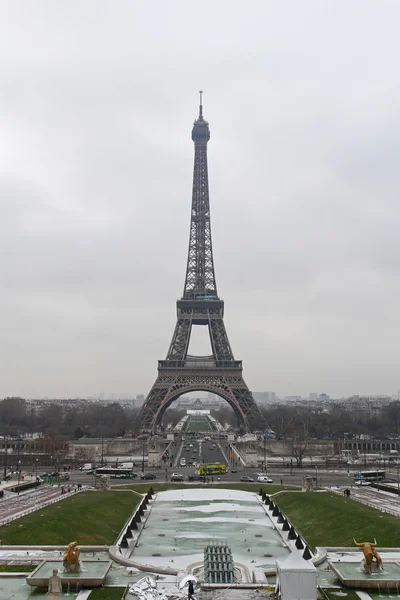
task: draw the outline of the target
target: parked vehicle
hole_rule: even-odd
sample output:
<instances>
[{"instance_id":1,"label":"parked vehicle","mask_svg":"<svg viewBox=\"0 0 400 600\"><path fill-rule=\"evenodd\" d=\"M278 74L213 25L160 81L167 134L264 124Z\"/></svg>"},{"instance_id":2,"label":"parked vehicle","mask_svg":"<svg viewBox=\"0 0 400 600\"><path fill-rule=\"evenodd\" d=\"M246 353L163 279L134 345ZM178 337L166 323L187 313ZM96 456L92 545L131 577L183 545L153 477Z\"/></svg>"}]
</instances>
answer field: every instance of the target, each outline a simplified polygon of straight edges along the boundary
<instances>
[{"instance_id":1,"label":"parked vehicle","mask_svg":"<svg viewBox=\"0 0 400 600\"><path fill-rule=\"evenodd\" d=\"M92 463L86 463L80 467L79 468L81 472L85 472L92 471L93 467Z\"/></svg>"},{"instance_id":2,"label":"parked vehicle","mask_svg":"<svg viewBox=\"0 0 400 600\"><path fill-rule=\"evenodd\" d=\"M179 473L173 473L171 476L171 481L183 481L184 479L183 475Z\"/></svg>"},{"instance_id":3,"label":"parked vehicle","mask_svg":"<svg viewBox=\"0 0 400 600\"><path fill-rule=\"evenodd\" d=\"M141 474L141 479L144 480L154 480L156 479L156 475L152 473L146 473L142 475Z\"/></svg>"},{"instance_id":4,"label":"parked vehicle","mask_svg":"<svg viewBox=\"0 0 400 600\"><path fill-rule=\"evenodd\" d=\"M204 483L205 482L207 478L203 475L189 475L188 477L188 481L190 482L195 481L199 481Z\"/></svg>"},{"instance_id":5,"label":"parked vehicle","mask_svg":"<svg viewBox=\"0 0 400 600\"><path fill-rule=\"evenodd\" d=\"M243 482L254 482L254 479L248 476L244 475L242 477L241 475L240 481Z\"/></svg>"}]
</instances>

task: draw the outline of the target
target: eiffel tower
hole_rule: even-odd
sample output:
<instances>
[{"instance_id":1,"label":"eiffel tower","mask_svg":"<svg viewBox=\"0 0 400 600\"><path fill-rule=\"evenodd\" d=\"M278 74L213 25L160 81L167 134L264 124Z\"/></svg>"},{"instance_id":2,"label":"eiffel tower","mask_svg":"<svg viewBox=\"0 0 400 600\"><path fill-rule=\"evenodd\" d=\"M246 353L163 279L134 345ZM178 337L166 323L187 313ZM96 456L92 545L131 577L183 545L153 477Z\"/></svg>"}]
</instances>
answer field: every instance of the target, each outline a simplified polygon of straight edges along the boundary
<instances>
[{"instance_id":1,"label":"eiffel tower","mask_svg":"<svg viewBox=\"0 0 400 600\"><path fill-rule=\"evenodd\" d=\"M196 391L205 391L213 393L225 399L234 411L240 428L247 431L264 426L264 420L255 401L242 376L242 362L234 358L224 324L224 301L219 298L217 291L212 248L209 197L207 157L207 144L210 138L209 124L203 117L202 92L200 92L199 115L192 128L192 139L194 143L194 167L189 248L183 296L177 302L177 322L171 343L165 360L158 360L158 376L138 416L142 428L154 431L160 427L165 410L181 395ZM188 355L188 350L192 326L208 326L212 355L200 357Z\"/></svg>"}]
</instances>

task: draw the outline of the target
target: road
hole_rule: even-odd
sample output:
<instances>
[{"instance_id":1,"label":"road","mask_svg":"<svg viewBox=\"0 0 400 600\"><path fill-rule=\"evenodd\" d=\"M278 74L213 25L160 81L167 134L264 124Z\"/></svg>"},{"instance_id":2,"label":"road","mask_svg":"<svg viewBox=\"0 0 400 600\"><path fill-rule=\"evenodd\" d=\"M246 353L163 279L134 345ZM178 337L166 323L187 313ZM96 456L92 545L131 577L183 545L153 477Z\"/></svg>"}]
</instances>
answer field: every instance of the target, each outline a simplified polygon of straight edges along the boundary
<instances>
[{"instance_id":1,"label":"road","mask_svg":"<svg viewBox=\"0 0 400 600\"><path fill-rule=\"evenodd\" d=\"M177 457L176 466L172 467L155 469L145 469L156 475L156 480L162 482L169 481L173 472L183 474L184 481L188 481L188 476L195 474L195 469L192 463L214 463L221 462L226 463L229 456L227 443L216 440L200 442L184 434L180 453ZM350 486L353 479L347 475L347 470L309 469L285 468L281 465L275 465L267 468L267 474L277 485L302 485L305 476L309 475L317 479L318 486ZM221 475L221 482L239 482L242 475L247 475L257 481L258 468L246 468L235 462L236 472L229 471L225 475ZM70 473L71 484L78 483L93 485L94 477L75 471ZM186 466L180 466L180 458L185 458ZM134 480L139 482L140 470L136 469L139 477Z\"/></svg>"},{"instance_id":2,"label":"road","mask_svg":"<svg viewBox=\"0 0 400 600\"><path fill-rule=\"evenodd\" d=\"M317 478L318 486L350 486L353 481L347 476L347 472L342 471L318 470L317 474L315 470L301 469L293 469L292 475L289 469L281 469L273 468L268 470L268 477L272 478L274 482L279 485L302 485L305 476L310 475ZM172 473L181 473L186 481L189 475L196 473L193 467L181 467L169 468L165 469L154 469L150 471L156 475L156 481L163 482L170 480ZM256 481L259 470L255 468L254 469L239 467L236 473L229 472L225 475L221 475L221 482L239 482L242 475L247 475L251 477ZM84 485L93 485L94 479L92 475L83 474L79 471L70 472L70 484L81 483ZM111 483L122 483L122 480L111 480ZM138 477L134 482L142 482ZM214 461L206 461L209 462L218 462ZM128 482L133 480L127 480Z\"/></svg>"}]
</instances>

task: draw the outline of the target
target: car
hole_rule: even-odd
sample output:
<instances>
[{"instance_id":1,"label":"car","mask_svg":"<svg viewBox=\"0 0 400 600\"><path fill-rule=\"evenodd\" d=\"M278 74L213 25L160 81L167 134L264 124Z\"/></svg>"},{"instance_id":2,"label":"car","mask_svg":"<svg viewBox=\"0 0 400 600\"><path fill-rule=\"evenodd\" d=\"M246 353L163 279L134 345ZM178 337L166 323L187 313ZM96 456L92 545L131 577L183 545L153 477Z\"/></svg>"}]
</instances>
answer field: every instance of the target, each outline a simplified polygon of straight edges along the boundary
<instances>
[{"instance_id":1,"label":"car","mask_svg":"<svg viewBox=\"0 0 400 600\"><path fill-rule=\"evenodd\" d=\"M203 475L190 475L188 476L188 480L189 482L193 481L197 481L204 482L206 481L206 477Z\"/></svg>"},{"instance_id":2,"label":"car","mask_svg":"<svg viewBox=\"0 0 400 600\"><path fill-rule=\"evenodd\" d=\"M156 475L152 473L144 473L141 477L142 480L154 480L156 479Z\"/></svg>"},{"instance_id":3,"label":"car","mask_svg":"<svg viewBox=\"0 0 400 600\"><path fill-rule=\"evenodd\" d=\"M183 481L184 478L182 474L178 473L173 473L171 476L171 481Z\"/></svg>"},{"instance_id":4,"label":"car","mask_svg":"<svg viewBox=\"0 0 400 600\"><path fill-rule=\"evenodd\" d=\"M371 486L371 482L366 480L360 480L358 481L354 481L355 485L360 486Z\"/></svg>"},{"instance_id":5,"label":"car","mask_svg":"<svg viewBox=\"0 0 400 600\"><path fill-rule=\"evenodd\" d=\"M237 468L231 468L230 471L232 473L237 473Z\"/></svg>"},{"instance_id":6,"label":"car","mask_svg":"<svg viewBox=\"0 0 400 600\"><path fill-rule=\"evenodd\" d=\"M240 481L243 482L254 482L254 479L248 476L244 475L242 477L241 475Z\"/></svg>"},{"instance_id":7,"label":"car","mask_svg":"<svg viewBox=\"0 0 400 600\"><path fill-rule=\"evenodd\" d=\"M257 480L259 482L269 483L273 483L273 481L272 479L265 475L258 475Z\"/></svg>"}]
</instances>

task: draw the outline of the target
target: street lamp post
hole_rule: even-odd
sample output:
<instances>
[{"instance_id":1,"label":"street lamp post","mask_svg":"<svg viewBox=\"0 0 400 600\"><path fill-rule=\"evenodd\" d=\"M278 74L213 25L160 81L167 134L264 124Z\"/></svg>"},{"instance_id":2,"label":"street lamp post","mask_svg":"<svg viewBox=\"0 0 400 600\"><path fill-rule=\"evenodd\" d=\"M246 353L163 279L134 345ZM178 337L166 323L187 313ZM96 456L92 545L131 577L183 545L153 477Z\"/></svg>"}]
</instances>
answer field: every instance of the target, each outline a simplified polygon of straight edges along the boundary
<instances>
[{"instance_id":1,"label":"street lamp post","mask_svg":"<svg viewBox=\"0 0 400 600\"><path fill-rule=\"evenodd\" d=\"M37 481L38 473L38 458L36 458L36 479Z\"/></svg>"},{"instance_id":2,"label":"street lamp post","mask_svg":"<svg viewBox=\"0 0 400 600\"><path fill-rule=\"evenodd\" d=\"M316 487L318 487L318 466L316 463L315 467L316 477Z\"/></svg>"},{"instance_id":3,"label":"street lamp post","mask_svg":"<svg viewBox=\"0 0 400 600\"><path fill-rule=\"evenodd\" d=\"M266 438L265 433L263 437L263 441L264 459L264 469L267 475L266 455Z\"/></svg>"},{"instance_id":4,"label":"street lamp post","mask_svg":"<svg viewBox=\"0 0 400 600\"><path fill-rule=\"evenodd\" d=\"M18 491L17 493L19 496L20 492L20 484L21 468L21 462L22 461L18 460Z\"/></svg>"},{"instance_id":5,"label":"street lamp post","mask_svg":"<svg viewBox=\"0 0 400 600\"><path fill-rule=\"evenodd\" d=\"M6 479L7 471L7 465L8 451L8 444L6 435L4 435L5 454L4 459L4 479Z\"/></svg>"},{"instance_id":6,"label":"street lamp post","mask_svg":"<svg viewBox=\"0 0 400 600\"><path fill-rule=\"evenodd\" d=\"M145 455L145 442L143 441L142 458L142 472L144 475L144 471Z\"/></svg>"}]
</instances>

